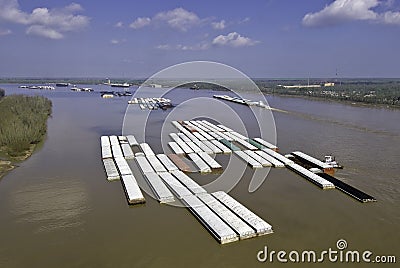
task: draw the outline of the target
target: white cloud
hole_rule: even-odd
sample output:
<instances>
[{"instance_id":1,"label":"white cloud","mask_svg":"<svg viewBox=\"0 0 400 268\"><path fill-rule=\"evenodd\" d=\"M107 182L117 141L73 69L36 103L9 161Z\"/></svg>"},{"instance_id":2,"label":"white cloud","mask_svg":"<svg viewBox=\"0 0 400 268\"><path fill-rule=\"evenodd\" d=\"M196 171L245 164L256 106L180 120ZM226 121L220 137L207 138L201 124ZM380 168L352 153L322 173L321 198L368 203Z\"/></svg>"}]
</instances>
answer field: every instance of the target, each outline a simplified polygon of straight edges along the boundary
<instances>
[{"instance_id":1,"label":"white cloud","mask_svg":"<svg viewBox=\"0 0 400 268\"><path fill-rule=\"evenodd\" d=\"M148 25L150 25L151 21L151 19L147 17L140 17L135 20L135 21L130 24L130 27L136 29L142 28Z\"/></svg>"},{"instance_id":2,"label":"white cloud","mask_svg":"<svg viewBox=\"0 0 400 268\"><path fill-rule=\"evenodd\" d=\"M186 45L180 44L176 45L162 44L155 47L156 49L163 50L173 50L192 51L196 51L205 50L210 48L210 44L203 42L204 43L193 45Z\"/></svg>"},{"instance_id":3,"label":"white cloud","mask_svg":"<svg viewBox=\"0 0 400 268\"><path fill-rule=\"evenodd\" d=\"M87 26L90 20L87 16L77 15L76 13L83 10L79 4L73 3L61 9L50 9L43 7L36 8L30 13L25 12L20 9L19 4L17 0L0 0L0 18L10 22L29 26L26 31L27 34L32 34L52 39L59 39L63 38L65 32L77 31Z\"/></svg>"},{"instance_id":4,"label":"white cloud","mask_svg":"<svg viewBox=\"0 0 400 268\"><path fill-rule=\"evenodd\" d=\"M221 30L225 28L226 27L225 22L226 24L225 20L221 20L220 22L212 22L211 25L213 28L213 29L217 30Z\"/></svg>"},{"instance_id":5,"label":"white cloud","mask_svg":"<svg viewBox=\"0 0 400 268\"><path fill-rule=\"evenodd\" d=\"M356 20L375 20L378 15L371 9L376 7L380 4L378 0L337 0L332 3L320 11L315 13L309 13L305 15L302 21L304 26L323 26L334 25L345 21Z\"/></svg>"},{"instance_id":6,"label":"white cloud","mask_svg":"<svg viewBox=\"0 0 400 268\"><path fill-rule=\"evenodd\" d=\"M158 49L163 50L169 50L173 48L169 45L167 44L159 44L161 45L158 45L154 48Z\"/></svg>"},{"instance_id":7,"label":"white cloud","mask_svg":"<svg viewBox=\"0 0 400 268\"><path fill-rule=\"evenodd\" d=\"M131 28L138 29L147 26L151 25L161 27L166 24L169 27L180 31L185 32L194 27L199 26L206 25L210 25L213 29L220 30L225 29L227 24L225 20L217 21L213 18L210 17L206 18L201 18L195 13L187 10L183 8L179 7L171 10L165 11L160 12L151 17L139 17L134 20L130 25ZM249 18L246 18L245 21L249 21Z\"/></svg>"},{"instance_id":8,"label":"white cloud","mask_svg":"<svg viewBox=\"0 0 400 268\"><path fill-rule=\"evenodd\" d=\"M174 28L182 31L186 31L190 28L200 23L200 20L198 16L194 13L186 10L182 8L176 8L174 9L169 11L161 12L157 14L154 16L154 20L158 21L165 22L172 28Z\"/></svg>"},{"instance_id":9,"label":"white cloud","mask_svg":"<svg viewBox=\"0 0 400 268\"><path fill-rule=\"evenodd\" d=\"M12 33L12 31L8 29L0 29L0 36L3 36L8 35Z\"/></svg>"},{"instance_id":10,"label":"white cloud","mask_svg":"<svg viewBox=\"0 0 400 268\"><path fill-rule=\"evenodd\" d=\"M112 45L118 45L122 43L126 42L126 39L111 39L110 42Z\"/></svg>"},{"instance_id":11,"label":"white cloud","mask_svg":"<svg viewBox=\"0 0 400 268\"><path fill-rule=\"evenodd\" d=\"M386 10L394 5L394 1L390 0L386 1L372 0L335 0L335 1L320 11L315 13L309 13L304 16L302 22L306 26L327 26L342 23L347 21L362 20L385 24L389 24L400 25L400 12L391 11L387 11L383 13L378 13L373 9L379 6L383 6Z\"/></svg>"},{"instance_id":12,"label":"white cloud","mask_svg":"<svg viewBox=\"0 0 400 268\"><path fill-rule=\"evenodd\" d=\"M64 8L66 9L64 10L67 10L71 12L76 12L83 11L83 9L81 5L76 3L72 3Z\"/></svg>"},{"instance_id":13,"label":"white cloud","mask_svg":"<svg viewBox=\"0 0 400 268\"><path fill-rule=\"evenodd\" d=\"M26 31L27 34L32 35L30 34L48 38L51 39L61 39L65 36L59 32L55 30L42 25L31 25Z\"/></svg>"},{"instance_id":14,"label":"white cloud","mask_svg":"<svg viewBox=\"0 0 400 268\"><path fill-rule=\"evenodd\" d=\"M0 0L0 18L1 18L8 21L20 24L28 24L29 16L28 14L23 12L19 9L19 5L17 0Z\"/></svg>"},{"instance_id":15,"label":"white cloud","mask_svg":"<svg viewBox=\"0 0 400 268\"><path fill-rule=\"evenodd\" d=\"M246 23L250 21L250 19L251 18L247 17L243 19L238 22L238 24L241 24Z\"/></svg>"},{"instance_id":16,"label":"white cloud","mask_svg":"<svg viewBox=\"0 0 400 268\"><path fill-rule=\"evenodd\" d=\"M187 51L195 51L206 50L210 48L210 45L207 43L201 43L203 44L189 45L179 45L178 44L177 49Z\"/></svg>"},{"instance_id":17,"label":"white cloud","mask_svg":"<svg viewBox=\"0 0 400 268\"><path fill-rule=\"evenodd\" d=\"M212 44L216 45L225 46L238 47L251 46L256 44L260 42L251 39L247 37L242 36L238 33L236 32L232 32L226 35L220 35L214 38L212 42Z\"/></svg>"},{"instance_id":18,"label":"white cloud","mask_svg":"<svg viewBox=\"0 0 400 268\"><path fill-rule=\"evenodd\" d=\"M380 16L380 18L381 22L387 24L400 25L400 12L396 12L388 11L386 12Z\"/></svg>"},{"instance_id":19,"label":"white cloud","mask_svg":"<svg viewBox=\"0 0 400 268\"><path fill-rule=\"evenodd\" d=\"M120 22L117 22L114 26L118 28L122 28L123 26L123 22L119 21Z\"/></svg>"}]
</instances>

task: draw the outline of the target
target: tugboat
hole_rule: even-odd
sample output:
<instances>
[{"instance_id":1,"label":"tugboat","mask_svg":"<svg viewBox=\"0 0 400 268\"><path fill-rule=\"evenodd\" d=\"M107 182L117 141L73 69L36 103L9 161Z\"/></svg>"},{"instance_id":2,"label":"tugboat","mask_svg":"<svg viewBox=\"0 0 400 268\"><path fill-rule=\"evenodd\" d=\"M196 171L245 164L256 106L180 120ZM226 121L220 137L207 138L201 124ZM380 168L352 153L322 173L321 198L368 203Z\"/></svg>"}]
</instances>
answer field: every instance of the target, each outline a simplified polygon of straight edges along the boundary
<instances>
[{"instance_id":1,"label":"tugboat","mask_svg":"<svg viewBox=\"0 0 400 268\"><path fill-rule=\"evenodd\" d=\"M334 156L330 155L326 155L325 158L325 162L323 163L325 163L333 167L333 168L342 169L343 169L343 166L339 165L336 161Z\"/></svg>"}]
</instances>

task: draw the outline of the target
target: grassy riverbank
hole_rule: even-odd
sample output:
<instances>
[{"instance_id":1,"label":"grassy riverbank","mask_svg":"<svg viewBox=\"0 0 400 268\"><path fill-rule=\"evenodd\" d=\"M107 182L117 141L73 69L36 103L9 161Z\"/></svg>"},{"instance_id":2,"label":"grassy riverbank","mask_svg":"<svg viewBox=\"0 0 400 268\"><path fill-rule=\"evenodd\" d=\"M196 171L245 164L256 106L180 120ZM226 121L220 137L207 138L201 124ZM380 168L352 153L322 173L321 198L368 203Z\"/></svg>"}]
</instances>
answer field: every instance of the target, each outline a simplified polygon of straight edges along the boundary
<instances>
[{"instance_id":1,"label":"grassy riverbank","mask_svg":"<svg viewBox=\"0 0 400 268\"><path fill-rule=\"evenodd\" d=\"M28 158L33 152L36 147L45 137L47 130L47 120L52 111L52 105L51 101L44 97L40 96L34 96L14 95L2 97L0 91L0 177L15 167L14 162L22 161Z\"/></svg>"}]
</instances>

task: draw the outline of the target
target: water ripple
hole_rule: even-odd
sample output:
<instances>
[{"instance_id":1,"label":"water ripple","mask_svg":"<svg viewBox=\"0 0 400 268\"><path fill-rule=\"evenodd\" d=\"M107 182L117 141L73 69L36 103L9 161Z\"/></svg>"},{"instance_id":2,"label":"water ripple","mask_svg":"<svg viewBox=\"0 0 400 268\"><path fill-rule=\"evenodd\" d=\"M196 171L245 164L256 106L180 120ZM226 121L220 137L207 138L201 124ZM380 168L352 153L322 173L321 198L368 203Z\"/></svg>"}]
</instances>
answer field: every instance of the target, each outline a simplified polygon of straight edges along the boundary
<instances>
[{"instance_id":1,"label":"water ripple","mask_svg":"<svg viewBox=\"0 0 400 268\"><path fill-rule=\"evenodd\" d=\"M87 193L82 182L58 178L44 179L38 184L29 185L22 189L20 189L13 194L12 211L17 216L17 222L38 223L37 232L51 231L62 228L78 227L84 223L82 218L83 214L88 211L87 198Z\"/></svg>"}]
</instances>

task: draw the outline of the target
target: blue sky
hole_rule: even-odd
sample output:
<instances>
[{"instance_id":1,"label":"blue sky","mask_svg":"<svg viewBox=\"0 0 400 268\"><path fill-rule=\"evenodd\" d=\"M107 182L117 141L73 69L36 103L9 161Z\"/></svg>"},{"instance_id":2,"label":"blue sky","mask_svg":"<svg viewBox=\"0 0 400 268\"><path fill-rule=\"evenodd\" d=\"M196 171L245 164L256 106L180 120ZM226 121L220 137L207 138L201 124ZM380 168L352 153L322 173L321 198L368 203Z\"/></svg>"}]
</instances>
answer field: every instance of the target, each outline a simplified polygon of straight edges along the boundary
<instances>
[{"instance_id":1,"label":"blue sky","mask_svg":"<svg viewBox=\"0 0 400 268\"><path fill-rule=\"evenodd\" d=\"M159 0L105 1L83 0L70 1L30 0L0 0L0 77L108 77L145 78L170 65L195 60L208 60L228 64L253 77L281 78L286 77L335 77L336 68L340 77L400 77L400 0L274 0L234 1L172 1Z\"/></svg>"}]
</instances>

